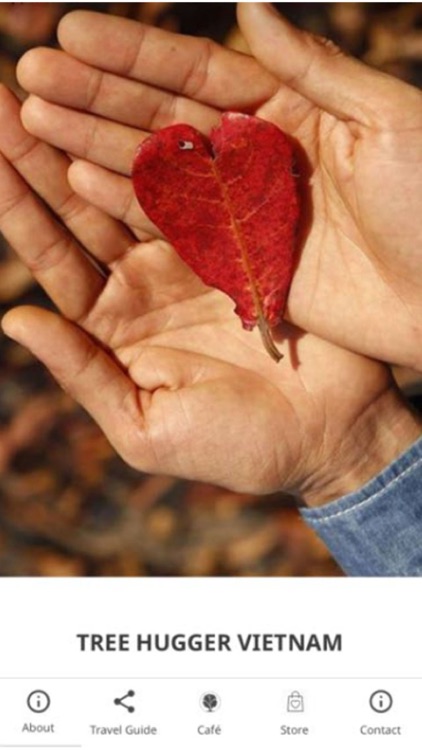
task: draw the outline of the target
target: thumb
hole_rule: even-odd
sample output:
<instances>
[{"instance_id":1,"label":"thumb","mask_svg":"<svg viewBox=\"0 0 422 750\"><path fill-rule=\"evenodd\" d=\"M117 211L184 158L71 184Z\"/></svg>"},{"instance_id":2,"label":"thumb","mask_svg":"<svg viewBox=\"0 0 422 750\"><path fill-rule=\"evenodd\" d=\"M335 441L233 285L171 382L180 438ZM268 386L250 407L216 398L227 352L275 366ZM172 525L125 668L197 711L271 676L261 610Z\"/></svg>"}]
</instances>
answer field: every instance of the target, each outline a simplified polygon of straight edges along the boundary
<instances>
[{"instance_id":1,"label":"thumb","mask_svg":"<svg viewBox=\"0 0 422 750\"><path fill-rule=\"evenodd\" d=\"M334 43L296 28L284 18L268 3L238 3L238 17L240 27L254 56L283 82L322 109L342 119L354 120L366 125L393 125L399 121L402 126L404 118L413 124L416 116L420 121L421 113L421 96L417 89L345 55Z\"/></svg>"},{"instance_id":2,"label":"thumb","mask_svg":"<svg viewBox=\"0 0 422 750\"><path fill-rule=\"evenodd\" d=\"M86 409L102 429L113 446L127 462L136 465L143 461L148 466L149 457L147 437L143 429L144 423L139 394L135 386L106 351L99 347L96 342L74 324L54 313L34 307L24 306L9 311L2 319L1 325L5 334L31 351L50 371L59 384Z\"/></svg>"}]
</instances>

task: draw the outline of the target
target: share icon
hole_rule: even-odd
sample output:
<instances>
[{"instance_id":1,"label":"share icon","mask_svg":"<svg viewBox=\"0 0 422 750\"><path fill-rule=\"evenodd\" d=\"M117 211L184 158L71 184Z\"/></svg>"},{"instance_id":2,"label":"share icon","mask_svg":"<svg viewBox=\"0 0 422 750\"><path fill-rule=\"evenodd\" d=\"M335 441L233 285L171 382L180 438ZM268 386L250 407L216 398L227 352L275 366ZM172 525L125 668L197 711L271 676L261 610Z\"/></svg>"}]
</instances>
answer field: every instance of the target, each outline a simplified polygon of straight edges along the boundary
<instances>
[{"instance_id":1,"label":"share icon","mask_svg":"<svg viewBox=\"0 0 422 750\"><path fill-rule=\"evenodd\" d=\"M128 698L132 698L135 696L135 692L133 690L129 690L125 695L120 698L116 698L114 701L114 705L125 707L129 713L133 713L135 711L135 707L131 705L127 705L124 701Z\"/></svg>"}]
</instances>

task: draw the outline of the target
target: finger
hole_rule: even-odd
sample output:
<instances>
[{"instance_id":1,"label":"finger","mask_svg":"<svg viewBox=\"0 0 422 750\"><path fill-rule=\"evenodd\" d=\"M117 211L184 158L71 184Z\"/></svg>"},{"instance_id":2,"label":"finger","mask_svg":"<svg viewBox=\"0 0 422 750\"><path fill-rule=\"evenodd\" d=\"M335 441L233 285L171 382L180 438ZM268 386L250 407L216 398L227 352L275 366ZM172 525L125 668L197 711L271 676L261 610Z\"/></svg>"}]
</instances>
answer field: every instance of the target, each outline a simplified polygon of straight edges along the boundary
<instances>
[{"instance_id":1,"label":"finger","mask_svg":"<svg viewBox=\"0 0 422 750\"><path fill-rule=\"evenodd\" d=\"M104 263L108 263L126 251L128 246L133 242L133 237L121 224L77 196L72 190L67 177L70 161L68 157L33 137L23 128L20 118L20 104L14 95L4 86L0 86L0 151L7 160L41 198L46 202L81 243L91 254Z\"/></svg>"},{"instance_id":2,"label":"finger","mask_svg":"<svg viewBox=\"0 0 422 750\"><path fill-rule=\"evenodd\" d=\"M58 34L61 46L73 56L95 67L181 94L220 109L233 108L237 109L252 108L273 94L278 86L271 74L262 71L260 67L252 58L223 48L207 39L200 39L174 33L148 26L126 19L85 11L75 11L64 17L59 25Z\"/></svg>"},{"instance_id":3,"label":"finger","mask_svg":"<svg viewBox=\"0 0 422 750\"><path fill-rule=\"evenodd\" d=\"M0 153L0 230L10 244L56 304L66 316L74 320L81 320L88 314L103 288L104 280L68 232L56 222L49 212L4 157Z\"/></svg>"},{"instance_id":4,"label":"finger","mask_svg":"<svg viewBox=\"0 0 422 750\"><path fill-rule=\"evenodd\" d=\"M219 112L213 108L145 84L104 72L83 63L63 52L56 50L40 48L28 51L19 61L17 73L20 84L26 90L48 101L81 111L85 111L126 125L151 131L176 123L187 122L206 133L219 121Z\"/></svg>"},{"instance_id":5,"label":"finger","mask_svg":"<svg viewBox=\"0 0 422 750\"><path fill-rule=\"evenodd\" d=\"M81 330L70 322L53 313L31 307L22 307L13 310L3 317L2 326L6 334L27 348L44 363L61 386L86 409L100 426L117 451L129 462L141 464L149 459L148 444L143 431L143 418L138 389L112 358Z\"/></svg>"},{"instance_id":6,"label":"finger","mask_svg":"<svg viewBox=\"0 0 422 750\"><path fill-rule=\"evenodd\" d=\"M76 160L71 165L68 172L69 183L74 191L83 198L106 213L128 226L136 237L142 241L163 236L142 210L136 198L130 178L124 177L98 166L81 160Z\"/></svg>"},{"instance_id":7,"label":"finger","mask_svg":"<svg viewBox=\"0 0 422 750\"><path fill-rule=\"evenodd\" d=\"M278 14L270 3L238 3L238 15L240 26L253 53L260 62L283 82L323 109L340 118L355 120L366 125L389 124L399 122L410 126L420 121L421 97L416 89L381 72L372 69L355 59L347 57L335 45L296 28ZM403 109L403 92L406 92L407 106Z\"/></svg>"},{"instance_id":8,"label":"finger","mask_svg":"<svg viewBox=\"0 0 422 750\"><path fill-rule=\"evenodd\" d=\"M25 128L33 135L75 156L91 161L114 171L129 176L131 172L132 164L139 143L146 137L147 133L94 116L73 111L55 104L52 104L32 95L25 102L22 107L21 117Z\"/></svg>"}]
</instances>

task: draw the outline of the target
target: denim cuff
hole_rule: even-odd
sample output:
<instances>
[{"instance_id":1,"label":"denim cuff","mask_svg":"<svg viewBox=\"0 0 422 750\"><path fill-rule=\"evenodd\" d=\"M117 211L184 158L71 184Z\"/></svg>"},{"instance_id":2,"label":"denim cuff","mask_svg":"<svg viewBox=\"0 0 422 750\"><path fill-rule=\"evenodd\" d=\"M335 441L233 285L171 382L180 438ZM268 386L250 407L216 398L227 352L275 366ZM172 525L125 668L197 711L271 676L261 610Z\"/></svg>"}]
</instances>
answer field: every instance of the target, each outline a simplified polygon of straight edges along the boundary
<instances>
[{"instance_id":1,"label":"denim cuff","mask_svg":"<svg viewBox=\"0 0 422 750\"><path fill-rule=\"evenodd\" d=\"M422 576L422 436L418 441L373 479L357 491L346 495L322 507L301 509L301 513L306 523L319 535L343 570L349 575L360 576Z\"/></svg>"}]
</instances>

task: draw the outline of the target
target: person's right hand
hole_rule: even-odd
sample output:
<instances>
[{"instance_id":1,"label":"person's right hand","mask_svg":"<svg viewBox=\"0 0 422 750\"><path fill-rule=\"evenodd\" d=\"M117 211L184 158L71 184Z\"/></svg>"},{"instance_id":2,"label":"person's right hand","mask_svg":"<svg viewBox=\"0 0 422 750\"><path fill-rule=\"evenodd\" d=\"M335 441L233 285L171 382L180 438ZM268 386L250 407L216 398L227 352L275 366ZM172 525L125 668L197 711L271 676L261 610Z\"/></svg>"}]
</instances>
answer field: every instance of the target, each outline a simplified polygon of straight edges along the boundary
<instances>
[{"instance_id":1,"label":"person's right hand","mask_svg":"<svg viewBox=\"0 0 422 750\"><path fill-rule=\"evenodd\" d=\"M422 232L421 223L422 185L422 96L416 89L340 54L338 50L292 27L262 3L243 3L239 9L240 25L255 55L265 68L248 57L224 50L211 42L173 34L122 19L84 12L71 13L60 24L59 39L66 52L37 50L28 53L19 64L20 83L34 94L23 107L24 125L34 134L85 160L74 163L69 172L72 185L81 196L126 222L140 237L156 233L137 206L128 177L137 143L148 131L185 120L207 132L219 119L220 109L248 110L274 122L297 139L307 154L311 170L311 221L289 297L288 316L294 324L342 346L391 362L422 368Z\"/></svg>"}]
</instances>

